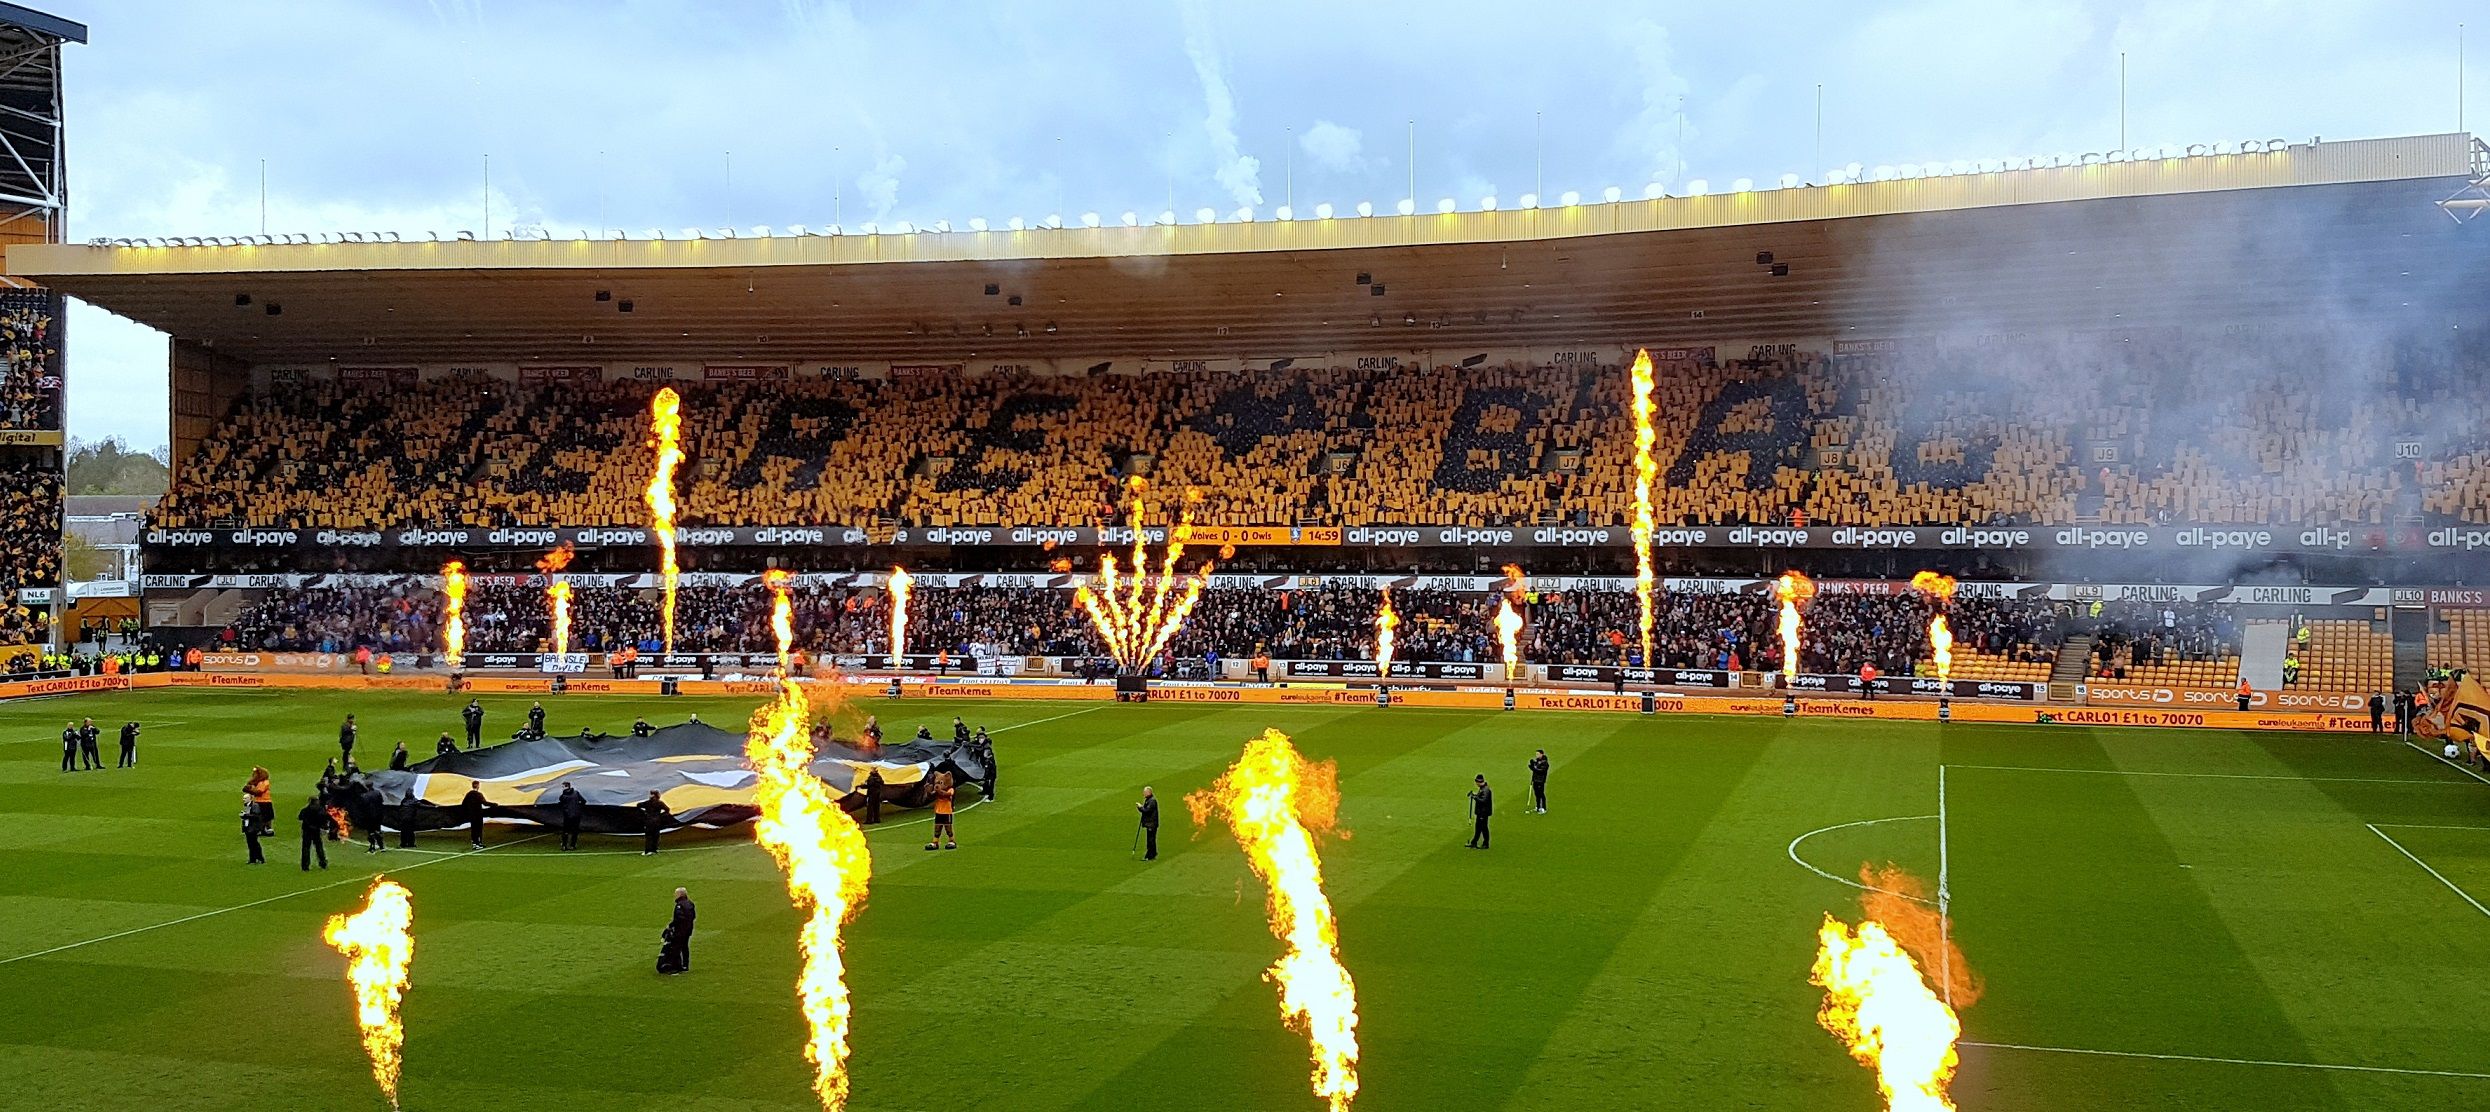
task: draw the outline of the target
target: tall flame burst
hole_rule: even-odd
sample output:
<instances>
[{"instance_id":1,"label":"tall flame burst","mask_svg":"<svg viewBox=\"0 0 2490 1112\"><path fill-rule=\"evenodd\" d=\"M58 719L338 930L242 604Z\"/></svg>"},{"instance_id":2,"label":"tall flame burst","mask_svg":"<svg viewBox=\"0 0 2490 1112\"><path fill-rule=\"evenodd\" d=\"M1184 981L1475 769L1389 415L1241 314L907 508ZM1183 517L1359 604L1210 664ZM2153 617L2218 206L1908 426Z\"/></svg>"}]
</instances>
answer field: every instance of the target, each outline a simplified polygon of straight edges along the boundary
<instances>
[{"instance_id":1,"label":"tall flame burst","mask_svg":"<svg viewBox=\"0 0 2490 1112\"><path fill-rule=\"evenodd\" d=\"M374 879L363 911L329 917L322 933L323 940L348 958L346 977L355 999L358 1025L374 1079L393 1108L397 1107L404 1037L400 1008L407 984L413 948L411 894L397 882L382 877Z\"/></svg>"},{"instance_id":2,"label":"tall flame burst","mask_svg":"<svg viewBox=\"0 0 2490 1112\"><path fill-rule=\"evenodd\" d=\"M1631 368L1633 417L1635 433L1636 500L1632 536L1636 554L1636 592L1639 604L1639 631L1643 665L1649 667L1653 659L1653 593L1654 579L1651 555L1651 543L1654 530L1652 491L1657 469L1653 454L1656 438L1653 420L1655 411L1653 367L1648 350L1638 350Z\"/></svg>"},{"instance_id":3,"label":"tall flame burst","mask_svg":"<svg viewBox=\"0 0 2490 1112\"><path fill-rule=\"evenodd\" d=\"M1088 615L1113 660L1128 674L1141 672L1177 635L1207 585L1214 563L1206 560L1189 575L1178 575L1177 567L1191 533L1191 506L1200 500L1199 492L1188 489L1155 574L1149 570L1145 528L1144 480L1135 476L1128 484L1133 496L1128 518L1133 539L1130 575L1126 575L1112 555L1102 556L1094 583L1076 586L1075 605Z\"/></svg>"},{"instance_id":4,"label":"tall flame burst","mask_svg":"<svg viewBox=\"0 0 2490 1112\"><path fill-rule=\"evenodd\" d=\"M651 445L654 451L653 472L643 497L652 517L652 528L657 536L661 552L663 633L665 651L671 653L674 646L677 589L680 569L677 559L675 472L685 457L681 449L680 397L672 387L662 388L654 395L651 405Z\"/></svg>"},{"instance_id":5,"label":"tall flame burst","mask_svg":"<svg viewBox=\"0 0 2490 1112\"><path fill-rule=\"evenodd\" d=\"M1819 950L1809 980L1827 992L1817 1018L1825 1029L1843 1039L1854 1059L1875 1071L1889 1112L1951 1112L1955 1107L1947 1092L1957 1063L1956 1044L1961 1028L1955 1012L1933 991L1911 955L1878 919L1864 920L1855 931L1828 914L1819 932Z\"/></svg>"},{"instance_id":6,"label":"tall flame burst","mask_svg":"<svg viewBox=\"0 0 2490 1112\"><path fill-rule=\"evenodd\" d=\"M913 578L904 567L894 566L887 583L891 611L889 621L890 643L890 665L894 668L904 667L907 648L908 609L912 592Z\"/></svg>"},{"instance_id":7,"label":"tall flame burst","mask_svg":"<svg viewBox=\"0 0 2490 1112\"><path fill-rule=\"evenodd\" d=\"M1507 564L1502 569L1506 578L1494 621L1501 650L1505 678L1509 681L1515 678L1521 663L1519 635L1524 625L1524 618L1515 603L1522 598L1527 577L1518 565Z\"/></svg>"},{"instance_id":8,"label":"tall flame burst","mask_svg":"<svg viewBox=\"0 0 2490 1112\"><path fill-rule=\"evenodd\" d=\"M1284 954L1264 974L1279 989L1282 1020L1310 1038L1313 1090L1335 1112L1347 1109L1358 1090L1355 985L1340 961L1336 919L1323 886L1316 837L1333 829L1339 800L1336 765L1308 762L1278 730L1268 730L1245 746L1242 756L1209 787L1186 796L1186 803L1198 828L1215 815L1224 817L1245 852L1250 867L1268 888L1267 914L1273 934L1284 944Z\"/></svg>"},{"instance_id":9,"label":"tall flame burst","mask_svg":"<svg viewBox=\"0 0 2490 1112\"><path fill-rule=\"evenodd\" d=\"M1395 650L1396 632L1400 620L1392 605L1390 588L1383 588L1379 609L1376 616L1375 651L1379 678L1389 678Z\"/></svg>"},{"instance_id":10,"label":"tall flame burst","mask_svg":"<svg viewBox=\"0 0 2490 1112\"><path fill-rule=\"evenodd\" d=\"M564 542L536 563L537 568L547 576L546 594L551 618L551 638L555 655L568 654L573 590L571 584L560 576L573 557L575 551L569 542Z\"/></svg>"},{"instance_id":11,"label":"tall flame burst","mask_svg":"<svg viewBox=\"0 0 2490 1112\"><path fill-rule=\"evenodd\" d=\"M1782 671L1785 681L1795 678L1798 669L1803 628L1801 609L1816 594L1816 587L1812 580L1793 569L1784 573L1774 581L1774 590L1779 602L1778 634L1782 649Z\"/></svg>"},{"instance_id":12,"label":"tall flame burst","mask_svg":"<svg viewBox=\"0 0 2490 1112\"><path fill-rule=\"evenodd\" d=\"M796 995L810 1032L805 1054L815 1069L814 1088L825 1109L843 1109L848 1093L850 996L844 979L841 928L863 905L871 873L871 856L860 826L839 806L839 797L808 769L815 754L809 729L807 697L790 673L793 622L787 571L774 569L765 574L779 664L777 697L753 713L745 751L746 762L757 775L755 836L785 870L791 898L808 916L798 938L803 964Z\"/></svg>"},{"instance_id":13,"label":"tall flame burst","mask_svg":"<svg viewBox=\"0 0 2490 1112\"><path fill-rule=\"evenodd\" d=\"M465 601L469 585L469 577L462 561L451 560L443 568L443 590L445 598L443 626L443 650L449 666L454 671L462 666L465 653L465 627L463 615Z\"/></svg>"},{"instance_id":14,"label":"tall flame burst","mask_svg":"<svg viewBox=\"0 0 2490 1112\"><path fill-rule=\"evenodd\" d=\"M1948 623L1947 610L1956 591L1956 579L1930 571L1920 571L1912 577L1911 586L1929 595L1939 603L1937 612L1930 618L1929 631L1934 661L1940 680L1950 680L1954 639Z\"/></svg>"}]
</instances>

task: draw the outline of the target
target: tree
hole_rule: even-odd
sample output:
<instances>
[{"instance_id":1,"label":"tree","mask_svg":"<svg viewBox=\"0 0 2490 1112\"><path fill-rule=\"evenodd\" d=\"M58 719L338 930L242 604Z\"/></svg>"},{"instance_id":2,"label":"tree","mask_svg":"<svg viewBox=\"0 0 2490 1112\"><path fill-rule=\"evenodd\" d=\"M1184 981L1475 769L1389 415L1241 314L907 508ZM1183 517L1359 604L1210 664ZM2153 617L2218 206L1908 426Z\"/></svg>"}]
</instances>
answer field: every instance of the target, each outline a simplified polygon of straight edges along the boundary
<instances>
[{"instance_id":1,"label":"tree","mask_svg":"<svg viewBox=\"0 0 2490 1112\"><path fill-rule=\"evenodd\" d=\"M118 578L119 565L117 554L101 549L74 533L68 533L63 536L62 555L63 582L90 582L104 577L109 573Z\"/></svg>"},{"instance_id":2,"label":"tree","mask_svg":"<svg viewBox=\"0 0 2490 1112\"><path fill-rule=\"evenodd\" d=\"M169 471L164 460L170 453L163 447L146 453L132 451L116 436L97 441L71 439L67 464L67 493L73 495L119 495L162 496L169 486Z\"/></svg>"}]
</instances>

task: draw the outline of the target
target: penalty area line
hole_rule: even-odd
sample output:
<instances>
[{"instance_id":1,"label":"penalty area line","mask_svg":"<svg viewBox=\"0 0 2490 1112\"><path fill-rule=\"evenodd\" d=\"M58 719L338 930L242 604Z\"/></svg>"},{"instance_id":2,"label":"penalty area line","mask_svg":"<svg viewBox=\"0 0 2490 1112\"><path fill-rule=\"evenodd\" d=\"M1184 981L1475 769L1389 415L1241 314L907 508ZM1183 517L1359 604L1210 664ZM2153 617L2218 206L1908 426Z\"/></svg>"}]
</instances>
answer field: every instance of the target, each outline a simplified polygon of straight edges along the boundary
<instances>
[{"instance_id":1,"label":"penalty area line","mask_svg":"<svg viewBox=\"0 0 2490 1112\"><path fill-rule=\"evenodd\" d=\"M2382 830L2378 824L2363 824L2366 828L2386 842L2405 858L2417 865L2483 915L2490 918L2490 908L2484 905L2429 864Z\"/></svg>"},{"instance_id":2,"label":"penalty area line","mask_svg":"<svg viewBox=\"0 0 2490 1112\"><path fill-rule=\"evenodd\" d=\"M211 910L72 943L0 959L0 966L34 959L277 902L353 884L368 883L377 876L409 871L452 860L464 859L491 852L499 846L481 850L473 850L414 863L401 868L376 870L373 874L340 880L228 907ZM513 845L549 836L548 834L502 844Z\"/></svg>"},{"instance_id":3,"label":"penalty area line","mask_svg":"<svg viewBox=\"0 0 2490 1112\"><path fill-rule=\"evenodd\" d=\"M2308 776L2263 774L2182 772L2010 765L1968 764L1953 763L1942 767L1959 769L2169 778L2215 779L2307 783L2359 783L2422 786L2459 786L2459 781L2439 779L2372 778Z\"/></svg>"},{"instance_id":4,"label":"penalty area line","mask_svg":"<svg viewBox=\"0 0 2490 1112\"><path fill-rule=\"evenodd\" d=\"M2070 1055L2172 1061L2345 1072L2484 1080L2490 1080L2490 1073L2429 1069L2233 1058L2178 1054L2121 1051L1973 1041L1964 1041L1957 1045L1964 1047Z\"/></svg>"}]
</instances>

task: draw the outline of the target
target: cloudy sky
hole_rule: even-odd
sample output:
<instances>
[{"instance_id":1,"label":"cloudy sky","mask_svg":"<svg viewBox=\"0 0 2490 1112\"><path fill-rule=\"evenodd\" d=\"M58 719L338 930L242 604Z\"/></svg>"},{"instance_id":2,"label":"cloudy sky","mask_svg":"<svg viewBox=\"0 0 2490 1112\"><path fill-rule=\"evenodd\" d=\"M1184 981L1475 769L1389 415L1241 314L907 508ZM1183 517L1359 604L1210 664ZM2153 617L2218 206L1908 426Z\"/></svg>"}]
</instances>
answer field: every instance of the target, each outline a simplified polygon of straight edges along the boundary
<instances>
[{"instance_id":1,"label":"cloudy sky","mask_svg":"<svg viewBox=\"0 0 2490 1112\"><path fill-rule=\"evenodd\" d=\"M1468 0L1193 2L834 3L830 0L54 0L34 5L90 25L92 44L69 49L71 237L243 234L261 230L263 160L268 232L482 229L489 199L493 227L678 229L1100 214L1373 202L1386 211L1415 186L1420 203L1621 188L1819 173L1827 167L2098 151L2120 142L2120 54L2125 53L2128 145L2444 132L2458 127L2458 23L2471 15L2471 126L2490 111L2490 21L2474 3L2244 0L2099 3L2053 0L1723 5L1582 0L1545 7ZM162 336L83 306L71 319L71 433L153 446L166 440Z\"/></svg>"}]
</instances>

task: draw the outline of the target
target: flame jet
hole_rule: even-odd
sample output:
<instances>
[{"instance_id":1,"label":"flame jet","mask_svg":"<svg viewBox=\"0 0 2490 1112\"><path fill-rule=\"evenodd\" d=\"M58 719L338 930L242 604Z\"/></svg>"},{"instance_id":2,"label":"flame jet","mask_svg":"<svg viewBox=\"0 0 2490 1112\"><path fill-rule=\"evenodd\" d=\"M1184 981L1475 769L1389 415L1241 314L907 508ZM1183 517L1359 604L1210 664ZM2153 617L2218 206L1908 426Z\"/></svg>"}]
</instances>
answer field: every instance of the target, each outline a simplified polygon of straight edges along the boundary
<instances>
[{"instance_id":1,"label":"flame jet","mask_svg":"<svg viewBox=\"0 0 2490 1112\"><path fill-rule=\"evenodd\" d=\"M845 981L841 929L863 906L871 874L871 856L862 830L839 804L839 797L808 769L815 754L808 726L808 697L790 673L793 624L788 572L772 569L763 577L772 602L772 625L778 657L777 696L753 714L746 744L746 763L757 775L755 836L785 871L791 899L807 915L798 938L803 961L796 994L808 1031L805 1053L815 1072L814 1089L824 1108L836 1112L847 1103L851 998Z\"/></svg>"},{"instance_id":2,"label":"flame jet","mask_svg":"<svg viewBox=\"0 0 2490 1112\"><path fill-rule=\"evenodd\" d=\"M369 890L363 911L329 917L321 934L324 942L347 957L346 978L355 998L357 1024L374 1079L393 1109L397 1107L404 1038L400 1007L408 984L413 949L411 895L400 883L378 876Z\"/></svg>"},{"instance_id":3,"label":"flame jet","mask_svg":"<svg viewBox=\"0 0 2490 1112\"><path fill-rule=\"evenodd\" d=\"M912 592L913 578L904 567L894 566L887 583L891 606L889 623L890 637L890 665L894 668L904 668L907 644L908 608Z\"/></svg>"},{"instance_id":4,"label":"flame jet","mask_svg":"<svg viewBox=\"0 0 2490 1112\"><path fill-rule=\"evenodd\" d=\"M1775 580L1774 589L1780 605L1778 629L1782 652L1782 673L1786 684L1794 680L1798 669L1803 630L1801 609L1816 593L1815 583L1802 573L1792 570L1784 573Z\"/></svg>"},{"instance_id":5,"label":"flame jet","mask_svg":"<svg viewBox=\"0 0 2490 1112\"><path fill-rule=\"evenodd\" d=\"M551 618L551 637L556 656L568 654L573 590L571 584L559 576L573 558L574 548L565 541L536 563L537 568L547 576L546 594Z\"/></svg>"},{"instance_id":6,"label":"flame jet","mask_svg":"<svg viewBox=\"0 0 2490 1112\"><path fill-rule=\"evenodd\" d=\"M1657 471L1653 454L1656 438L1653 420L1655 410L1653 369L1648 350L1638 350L1631 368L1632 408L1635 436L1635 516L1632 532L1637 561L1635 587L1639 605L1639 628L1643 667L1653 666L1654 580L1651 552L1654 525L1652 490Z\"/></svg>"},{"instance_id":7,"label":"flame jet","mask_svg":"<svg viewBox=\"0 0 2490 1112\"><path fill-rule=\"evenodd\" d=\"M1379 678L1389 678L1395 650L1396 630L1400 620L1392 605L1389 587L1382 590L1380 606L1376 618L1376 630L1375 649Z\"/></svg>"},{"instance_id":8,"label":"flame jet","mask_svg":"<svg viewBox=\"0 0 2490 1112\"><path fill-rule=\"evenodd\" d=\"M1224 818L1244 851L1252 871L1267 885L1269 927L1285 948L1282 957L1267 970L1264 978L1278 987L1283 1021L1309 1038L1313 1092L1334 1112L1346 1112L1359 1089L1356 994L1353 980L1340 961L1336 918L1323 886L1317 837L1334 829L1339 799L1336 767L1331 762L1309 763L1280 731L1268 730L1245 746L1242 756L1209 787L1186 796L1186 804L1198 829L1215 816Z\"/></svg>"},{"instance_id":9,"label":"flame jet","mask_svg":"<svg viewBox=\"0 0 2490 1112\"><path fill-rule=\"evenodd\" d=\"M1516 677L1521 663L1519 637L1524 625L1523 615L1515 604L1522 598L1526 582L1525 574L1519 565L1507 564L1502 569L1506 579L1494 621L1501 651L1505 678L1510 681Z\"/></svg>"},{"instance_id":10,"label":"flame jet","mask_svg":"<svg viewBox=\"0 0 2490 1112\"><path fill-rule=\"evenodd\" d=\"M1938 603L1937 612L1931 617L1929 628L1934 663L1940 680L1950 680L1954 639L1949 626L1947 613L1957 587L1956 579L1931 571L1920 571L1912 577L1911 586L1927 594Z\"/></svg>"},{"instance_id":11,"label":"flame jet","mask_svg":"<svg viewBox=\"0 0 2490 1112\"><path fill-rule=\"evenodd\" d=\"M664 387L653 396L651 406L651 445L654 455L652 474L644 495L661 551L663 634L665 652L672 653L674 646L677 589L680 569L677 558L675 475L685 456L681 449L680 397L672 387Z\"/></svg>"},{"instance_id":12,"label":"flame jet","mask_svg":"<svg viewBox=\"0 0 2490 1112\"><path fill-rule=\"evenodd\" d=\"M462 667L465 653L465 628L463 614L465 601L469 585L469 578L463 561L453 560L443 566L443 590L445 598L443 625L443 650L450 669L455 672Z\"/></svg>"}]
</instances>

